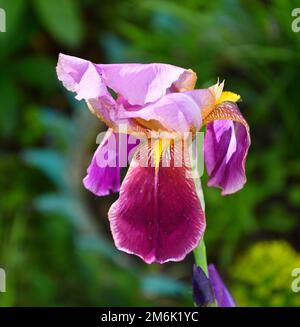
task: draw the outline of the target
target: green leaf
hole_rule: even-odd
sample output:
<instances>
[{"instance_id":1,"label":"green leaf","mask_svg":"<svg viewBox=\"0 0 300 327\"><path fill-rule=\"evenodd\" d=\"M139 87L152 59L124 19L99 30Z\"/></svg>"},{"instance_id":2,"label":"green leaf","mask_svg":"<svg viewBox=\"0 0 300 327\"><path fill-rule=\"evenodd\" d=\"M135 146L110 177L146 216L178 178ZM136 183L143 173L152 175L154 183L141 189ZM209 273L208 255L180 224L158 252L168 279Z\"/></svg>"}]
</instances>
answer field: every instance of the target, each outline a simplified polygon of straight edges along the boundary
<instances>
[{"instance_id":1,"label":"green leaf","mask_svg":"<svg viewBox=\"0 0 300 327\"><path fill-rule=\"evenodd\" d=\"M72 47L76 47L80 45L83 39L83 24L79 8L76 1L70 0L49 1L41 0L34 0L33 3L35 7L36 11L41 22L51 35L59 42L68 46Z\"/></svg>"}]
</instances>

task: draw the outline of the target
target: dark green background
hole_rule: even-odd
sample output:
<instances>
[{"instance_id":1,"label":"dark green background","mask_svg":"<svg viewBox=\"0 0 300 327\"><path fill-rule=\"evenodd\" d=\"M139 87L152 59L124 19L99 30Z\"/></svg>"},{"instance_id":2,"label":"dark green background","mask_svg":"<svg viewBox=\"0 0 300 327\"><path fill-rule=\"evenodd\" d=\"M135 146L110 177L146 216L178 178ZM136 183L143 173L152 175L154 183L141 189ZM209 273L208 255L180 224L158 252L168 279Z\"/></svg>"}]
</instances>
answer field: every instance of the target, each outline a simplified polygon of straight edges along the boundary
<instances>
[{"instance_id":1,"label":"dark green background","mask_svg":"<svg viewBox=\"0 0 300 327\"><path fill-rule=\"evenodd\" d=\"M119 252L114 248L106 217L109 206L118 197L97 198L83 188L81 181L93 152L97 133L106 127L90 115L84 104L75 102L71 94L66 92L56 79L55 70L58 53L61 52L104 63L117 62L165 62L192 69L198 73L198 88L214 84L218 77L226 80L226 88L242 95L243 100L240 107L251 128L252 142L247 162L248 183L242 191L232 196L221 197L219 190L204 188L207 212L207 225L206 240L210 262L215 262L239 305L277 306L300 305L300 295L291 291L291 269L300 266L300 255L294 251L300 250L300 166L299 155L300 149L299 124L300 34L292 31L292 9L300 5L298 1L250 1L236 0L210 1L194 0L178 1L156 0L152 1L88 0L77 1L59 0L0 0L0 7L7 11L7 33L0 33L0 267L5 268L7 276L7 293L0 293L0 304L7 306L41 305L45 306L86 305L102 306L125 305L192 305L191 288L192 254L184 262L148 266L136 258Z\"/></svg>"}]
</instances>

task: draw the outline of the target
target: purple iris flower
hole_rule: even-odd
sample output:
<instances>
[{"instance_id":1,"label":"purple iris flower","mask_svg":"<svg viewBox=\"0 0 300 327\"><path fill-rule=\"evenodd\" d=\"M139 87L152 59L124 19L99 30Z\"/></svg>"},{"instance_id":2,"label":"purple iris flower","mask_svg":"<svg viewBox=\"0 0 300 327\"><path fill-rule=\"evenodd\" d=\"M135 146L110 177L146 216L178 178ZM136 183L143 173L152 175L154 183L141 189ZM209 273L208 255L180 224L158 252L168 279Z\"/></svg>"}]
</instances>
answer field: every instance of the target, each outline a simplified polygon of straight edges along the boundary
<instances>
[{"instance_id":1,"label":"purple iris flower","mask_svg":"<svg viewBox=\"0 0 300 327\"><path fill-rule=\"evenodd\" d=\"M235 302L232 297L228 290L224 284L218 272L213 264L208 265L208 273L209 277L207 277L205 273L201 268L194 265L193 270L193 294L195 302L198 306L206 306L215 304L219 307L234 307L236 306Z\"/></svg>"},{"instance_id":2,"label":"purple iris flower","mask_svg":"<svg viewBox=\"0 0 300 327\"><path fill-rule=\"evenodd\" d=\"M182 165L174 165L165 166L162 159L165 155L174 163L177 158L174 139L184 139L185 132L194 134L206 125L206 133L204 143L204 158L209 176L209 186L221 187L223 194L229 194L241 189L246 181L245 172L245 161L250 142L249 129L236 104L239 96L230 92L223 92L223 84L217 84L207 89L194 89L197 77L193 71L167 64L95 64L89 61L66 55L60 54L57 67L58 78L69 91L76 92L76 100L85 100L90 110L108 126L108 131L95 153L83 182L87 189L99 196L105 195L111 192L120 192L118 200L113 204L108 213L112 234L117 248L140 257L147 263L159 262L180 261L197 246L204 233L206 224L204 213L197 195L190 162L185 158ZM153 145L147 137L152 133L168 132L175 137L168 146L163 146L160 137ZM133 155L126 177L121 186L120 177L122 151ZM141 165L137 163L141 157L146 157L147 163L154 156L154 165ZM140 131L146 135L146 139L139 138ZM105 159L105 165L99 157ZM125 124L126 132L122 129Z\"/></svg>"}]
</instances>

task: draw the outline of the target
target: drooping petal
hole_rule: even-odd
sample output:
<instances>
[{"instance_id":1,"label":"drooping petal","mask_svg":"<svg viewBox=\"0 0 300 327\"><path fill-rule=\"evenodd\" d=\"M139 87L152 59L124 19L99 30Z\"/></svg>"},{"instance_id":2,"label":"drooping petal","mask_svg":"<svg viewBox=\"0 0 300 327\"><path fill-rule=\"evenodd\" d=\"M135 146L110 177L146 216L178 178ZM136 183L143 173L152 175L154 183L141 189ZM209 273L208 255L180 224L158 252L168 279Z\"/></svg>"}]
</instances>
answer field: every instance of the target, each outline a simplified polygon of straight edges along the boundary
<instances>
[{"instance_id":1,"label":"drooping petal","mask_svg":"<svg viewBox=\"0 0 300 327\"><path fill-rule=\"evenodd\" d=\"M222 189L222 196L236 192L242 188L246 181L245 168L245 162L250 144L249 128L246 122L240 113L236 104L231 102L224 102L215 109L206 119L207 127L204 142L204 157L209 179L208 186L218 187Z\"/></svg>"},{"instance_id":2,"label":"drooping petal","mask_svg":"<svg viewBox=\"0 0 300 327\"><path fill-rule=\"evenodd\" d=\"M198 131L201 125L201 111L198 105L192 97L184 93L171 93L166 95L162 98L155 102L146 106L140 110L132 111L128 111L124 114L131 118L139 118L143 119L147 121L154 120L158 122L162 126L166 129L182 133L190 131L191 127Z\"/></svg>"},{"instance_id":3,"label":"drooping petal","mask_svg":"<svg viewBox=\"0 0 300 327\"><path fill-rule=\"evenodd\" d=\"M195 302L197 306L201 307L209 305L214 303L214 293L209 279L201 268L194 265L193 268L193 281L192 279L193 287L193 297Z\"/></svg>"},{"instance_id":4,"label":"drooping petal","mask_svg":"<svg viewBox=\"0 0 300 327\"><path fill-rule=\"evenodd\" d=\"M186 70L182 68L167 64L135 64L118 64L98 65L103 73L103 77L107 85L108 86L121 95L132 105L138 105L142 106L148 103L156 101L165 95L170 87L174 84L176 84L176 88L183 88L185 89L193 87L195 83L195 73L190 70Z\"/></svg>"},{"instance_id":5,"label":"drooping petal","mask_svg":"<svg viewBox=\"0 0 300 327\"><path fill-rule=\"evenodd\" d=\"M170 261L181 261L191 251L196 247L205 230L205 217L195 190L195 185L191 175L191 171L188 166L176 167L171 163L170 167L152 167L139 164L136 157L132 162L128 172L122 184L119 198L110 209L108 215L113 236L117 248L131 254L135 254L149 264L155 262L162 263ZM174 151L172 150L169 155L174 159Z\"/></svg>"},{"instance_id":6,"label":"drooping petal","mask_svg":"<svg viewBox=\"0 0 300 327\"><path fill-rule=\"evenodd\" d=\"M216 300L219 307L234 307L236 306L235 302L232 297L227 288L223 282L221 278L214 265L210 264L208 267L209 274L209 278L213 289Z\"/></svg>"},{"instance_id":7,"label":"drooping petal","mask_svg":"<svg viewBox=\"0 0 300 327\"><path fill-rule=\"evenodd\" d=\"M118 192L120 188L120 170L128 161L128 155L135 147L138 143L138 140L132 136L115 134L111 128L106 133L106 134L101 143L98 147L87 170L87 175L83 180L84 186L96 195L101 196L107 195L111 192Z\"/></svg>"}]
</instances>

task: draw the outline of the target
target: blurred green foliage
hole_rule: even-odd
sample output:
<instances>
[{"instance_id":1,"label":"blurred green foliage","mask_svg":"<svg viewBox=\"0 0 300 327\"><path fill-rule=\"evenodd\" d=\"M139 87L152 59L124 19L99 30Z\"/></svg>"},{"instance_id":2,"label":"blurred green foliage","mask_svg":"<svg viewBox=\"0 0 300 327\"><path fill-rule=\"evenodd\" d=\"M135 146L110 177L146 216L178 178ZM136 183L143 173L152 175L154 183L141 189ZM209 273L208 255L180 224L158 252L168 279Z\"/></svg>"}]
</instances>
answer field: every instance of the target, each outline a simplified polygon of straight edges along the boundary
<instances>
[{"instance_id":1,"label":"blurred green foliage","mask_svg":"<svg viewBox=\"0 0 300 327\"><path fill-rule=\"evenodd\" d=\"M283 241L263 242L259 242L252 246L238 258L236 263L230 267L230 272L231 276L234 281L232 291L239 306L300 306L300 298L299 293L291 292L291 286L292 282L295 278L291 274L295 267L300 267L300 255L296 253L294 249L287 243Z\"/></svg>"},{"instance_id":2,"label":"blurred green foliage","mask_svg":"<svg viewBox=\"0 0 300 327\"><path fill-rule=\"evenodd\" d=\"M260 245L247 253L247 247L260 240L283 239L299 251L300 225L299 221L300 201L300 139L298 133L299 112L298 107L298 77L300 73L300 34L291 31L291 10L297 6L297 1L222 0L218 1L188 0L184 2L168 0L121 1L71 0L20 0L8 1L0 0L0 7L7 11L7 32L0 34L0 265L7 270L7 293L0 293L0 305L192 305L190 283L192 257L181 263L147 266L138 259L119 252L113 246L106 218L107 210L117 195L100 199L85 191L81 182L95 146L96 135L104 126L88 114L84 104L75 103L70 94L66 94L56 79L55 68L58 53L63 52L99 62L165 62L193 69L198 73L198 87L208 86L220 78L226 78L226 88L242 95L241 110L251 126L252 144L247 163L248 182L242 192L223 198L218 190L204 188L208 223L206 236L209 259L217 263L225 280L229 278L238 301L243 305L298 305L296 297L284 281L290 278L290 268L298 263L292 250L282 251L288 246ZM273 273L264 270L263 260L272 260L276 262ZM272 291L276 284L277 274L281 274L280 292L274 297ZM237 275L241 269L250 273L240 280ZM252 272L263 277L253 280L246 277ZM244 284L249 282L258 292L250 292ZM244 264L244 251L249 267ZM270 252L270 257L263 258L265 252ZM268 285L264 282L264 278L271 278ZM261 270L261 276L253 267Z\"/></svg>"}]
</instances>

